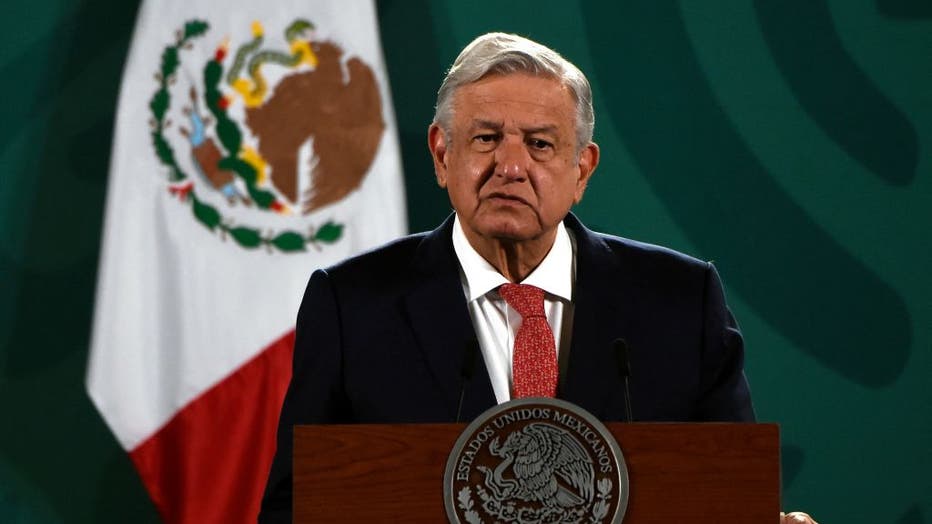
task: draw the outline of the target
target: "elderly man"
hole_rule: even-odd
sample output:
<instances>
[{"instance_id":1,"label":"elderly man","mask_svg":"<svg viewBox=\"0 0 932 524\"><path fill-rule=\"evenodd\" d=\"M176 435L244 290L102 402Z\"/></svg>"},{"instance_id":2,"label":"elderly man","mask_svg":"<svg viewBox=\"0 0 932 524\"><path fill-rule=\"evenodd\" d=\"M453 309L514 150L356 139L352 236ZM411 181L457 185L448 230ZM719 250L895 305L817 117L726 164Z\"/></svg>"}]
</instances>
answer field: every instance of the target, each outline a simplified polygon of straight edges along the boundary
<instances>
[{"instance_id":1,"label":"elderly man","mask_svg":"<svg viewBox=\"0 0 932 524\"><path fill-rule=\"evenodd\" d=\"M592 232L568 211L580 200L599 161L600 150L592 140L594 121L590 85L580 70L549 48L518 36L496 33L481 36L466 47L450 69L438 93L435 117L427 135L438 184L447 190L455 213L433 232L416 234L312 275L298 317L292 381L282 409L276 457L270 475L261 518L291 509L291 443L294 424L323 423L443 422L470 420L496 403L523 396L556 396L579 405L603 420L627 420L626 402L631 400L635 421L752 421L754 416L744 371L742 338L724 300L720 279L712 265L668 249ZM630 399L624 392L622 372L630 360ZM804 515L785 516L785 522L809 522ZM631 349L621 356L620 345Z\"/></svg>"}]
</instances>

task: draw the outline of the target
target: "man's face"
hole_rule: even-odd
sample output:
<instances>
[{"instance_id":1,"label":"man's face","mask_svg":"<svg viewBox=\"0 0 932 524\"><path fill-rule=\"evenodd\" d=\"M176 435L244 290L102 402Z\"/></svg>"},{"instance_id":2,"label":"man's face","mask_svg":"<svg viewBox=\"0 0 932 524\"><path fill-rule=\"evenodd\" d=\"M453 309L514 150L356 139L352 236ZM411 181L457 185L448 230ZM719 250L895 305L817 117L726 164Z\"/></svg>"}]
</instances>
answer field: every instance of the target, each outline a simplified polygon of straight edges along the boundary
<instances>
[{"instance_id":1,"label":"man's face","mask_svg":"<svg viewBox=\"0 0 932 524\"><path fill-rule=\"evenodd\" d=\"M572 93L556 79L522 74L490 76L459 88L454 95L450 137L435 125L429 131L429 146L433 157L438 184L445 188L471 242L495 240L508 242L552 239L556 229L573 204L581 199L588 180L598 162L598 148L593 144L586 145L578 154L575 133L575 105Z\"/></svg>"}]
</instances>

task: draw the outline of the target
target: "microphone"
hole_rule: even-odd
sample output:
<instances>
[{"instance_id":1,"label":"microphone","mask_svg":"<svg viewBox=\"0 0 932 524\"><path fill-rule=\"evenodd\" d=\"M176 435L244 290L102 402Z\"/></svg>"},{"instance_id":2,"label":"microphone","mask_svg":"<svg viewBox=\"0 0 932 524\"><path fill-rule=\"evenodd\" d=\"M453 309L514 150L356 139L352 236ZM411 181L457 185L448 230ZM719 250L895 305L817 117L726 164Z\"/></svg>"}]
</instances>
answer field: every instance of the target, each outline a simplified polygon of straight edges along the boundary
<instances>
[{"instance_id":1,"label":"microphone","mask_svg":"<svg viewBox=\"0 0 932 524\"><path fill-rule=\"evenodd\" d=\"M629 347L626 341L622 337L613 341L613 348L616 356L619 374L623 379L624 385L624 391L626 422L633 422L633 414L631 404L631 396L629 386L629 380L631 373L629 358Z\"/></svg>"},{"instance_id":2,"label":"microphone","mask_svg":"<svg viewBox=\"0 0 932 524\"><path fill-rule=\"evenodd\" d=\"M461 369L461 388L455 422L459 422L467 384L471 383L475 370L476 353L479 351L477 339L471 338L466 342L463 361Z\"/></svg>"}]
</instances>

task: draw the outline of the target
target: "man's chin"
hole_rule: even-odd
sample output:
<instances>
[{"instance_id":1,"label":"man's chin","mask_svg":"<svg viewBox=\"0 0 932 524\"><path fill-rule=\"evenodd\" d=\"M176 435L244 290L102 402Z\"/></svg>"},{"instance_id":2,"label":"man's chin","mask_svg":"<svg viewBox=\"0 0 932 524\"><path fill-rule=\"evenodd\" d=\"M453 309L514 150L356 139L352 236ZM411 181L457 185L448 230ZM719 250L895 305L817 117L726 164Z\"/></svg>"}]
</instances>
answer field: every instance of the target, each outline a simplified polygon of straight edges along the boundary
<instances>
[{"instance_id":1,"label":"man's chin","mask_svg":"<svg viewBox=\"0 0 932 524\"><path fill-rule=\"evenodd\" d=\"M480 210L480 212L466 219L461 216L465 228L470 230L467 234L471 233L488 241L508 243L535 241L547 235L547 231L541 224L537 215L526 210L493 213L486 210Z\"/></svg>"},{"instance_id":2,"label":"man's chin","mask_svg":"<svg viewBox=\"0 0 932 524\"><path fill-rule=\"evenodd\" d=\"M498 223L479 228L479 232L483 237L495 240L501 242L507 242L511 243L516 242L531 241L541 237L543 232L537 224L531 225L526 224L503 222L505 223Z\"/></svg>"}]
</instances>

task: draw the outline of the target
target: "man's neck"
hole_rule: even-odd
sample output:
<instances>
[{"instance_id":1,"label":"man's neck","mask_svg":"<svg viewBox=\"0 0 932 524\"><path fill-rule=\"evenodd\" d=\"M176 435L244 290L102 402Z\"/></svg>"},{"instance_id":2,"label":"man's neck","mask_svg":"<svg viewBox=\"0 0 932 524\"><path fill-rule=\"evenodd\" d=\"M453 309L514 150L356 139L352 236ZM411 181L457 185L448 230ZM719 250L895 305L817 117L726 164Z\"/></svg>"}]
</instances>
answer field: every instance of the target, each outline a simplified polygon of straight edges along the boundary
<instances>
[{"instance_id":1,"label":"man's neck","mask_svg":"<svg viewBox=\"0 0 932 524\"><path fill-rule=\"evenodd\" d=\"M502 275L511 282L518 283L524 280L530 273L534 271L549 252L554 243L557 233L555 229L538 238L518 241L511 239L484 238L468 230L468 228L463 228L463 232L473 249L498 271Z\"/></svg>"}]
</instances>

